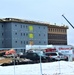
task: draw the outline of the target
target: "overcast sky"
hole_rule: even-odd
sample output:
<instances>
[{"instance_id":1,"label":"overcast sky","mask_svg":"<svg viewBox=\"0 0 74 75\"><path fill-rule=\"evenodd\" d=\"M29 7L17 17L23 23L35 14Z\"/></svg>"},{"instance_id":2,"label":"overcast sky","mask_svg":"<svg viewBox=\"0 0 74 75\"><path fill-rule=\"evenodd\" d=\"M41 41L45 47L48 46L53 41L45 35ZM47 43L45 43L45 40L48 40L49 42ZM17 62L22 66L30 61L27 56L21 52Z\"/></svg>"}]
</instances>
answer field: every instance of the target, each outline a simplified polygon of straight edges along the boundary
<instances>
[{"instance_id":1,"label":"overcast sky","mask_svg":"<svg viewBox=\"0 0 74 75\"><path fill-rule=\"evenodd\" d=\"M60 25L64 25L64 24L68 26L69 26L68 33L67 31L68 37L67 35L68 41L68 45L74 45L74 37L73 33L74 35L74 30L66 21L61 15L64 14L67 19L74 25L74 0L0 0L0 18L4 18L8 17L19 18L29 20L38 21L47 22L51 24L57 23L55 24Z\"/></svg>"}]
</instances>

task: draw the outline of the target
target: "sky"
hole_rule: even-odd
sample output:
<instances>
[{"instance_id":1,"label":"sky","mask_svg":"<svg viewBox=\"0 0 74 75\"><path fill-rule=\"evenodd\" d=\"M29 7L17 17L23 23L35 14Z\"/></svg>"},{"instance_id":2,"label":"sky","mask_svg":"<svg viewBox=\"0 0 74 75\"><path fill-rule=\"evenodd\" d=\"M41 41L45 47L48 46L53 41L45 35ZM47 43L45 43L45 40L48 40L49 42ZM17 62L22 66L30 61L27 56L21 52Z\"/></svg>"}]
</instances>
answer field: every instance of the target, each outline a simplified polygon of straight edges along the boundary
<instances>
[{"instance_id":1,"label":"sky","mask_svg":"<svg viewBox=\"0 0 74 75\"><path fill-rule=\"evenodd\" d=\"M0 18L9 18L7 17L12 18L18 18L28 20L37 21L44 22L52 24L56 24L55 23L58 25L66 25L70 28L67 30L67 35L68 45L74 45L74 41L73 34L74 29L70 26L62 16L63 13L67 19L74 25L74 20L73 22L74 16L74 9L73 11L74 7L74 0L0 0Z\"/></svg>"},{"instance_id":2,"label":"sky","mask_svg":"<svg viewBox=\"0 0 74 75\"><path fill-rule=\"evenodd\" d=\"M66 61L68 62L64 61L58 61L56 62L52 62L48 63L50 62L46 63L43 63L39 64L41 63L35 64L28 64L22 65L8 66L0 66L0 75L74 75L74 62Z\"/></svg>"}]
</instances>

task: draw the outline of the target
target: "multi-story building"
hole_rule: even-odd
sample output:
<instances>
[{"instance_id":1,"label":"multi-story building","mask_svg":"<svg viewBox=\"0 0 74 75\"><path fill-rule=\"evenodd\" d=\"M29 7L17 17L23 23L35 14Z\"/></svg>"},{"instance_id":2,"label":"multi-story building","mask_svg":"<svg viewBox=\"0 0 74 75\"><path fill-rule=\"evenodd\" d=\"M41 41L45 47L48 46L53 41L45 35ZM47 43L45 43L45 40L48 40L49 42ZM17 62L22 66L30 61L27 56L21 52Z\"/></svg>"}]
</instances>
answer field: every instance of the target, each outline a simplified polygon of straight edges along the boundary
<instances>
[{"instance_id":1,"label":"multi-story building","mask_svg":"<svg viewBox=\"0 0 74 75\"><path fill-rule=\"evenodd\" d=\"M68 26L63 26L53 25L49 25L48 28L48 44L57 45L67 45L67 32Z\"/></svg>"},{"instance_id":2,"label":"multi-story building","mask_svg":"<svg viewBox=\"0 0 74 75\"><path fill-rule=\"evenodd\" d=\"M25 46L30 44L33 45L31 44L38 45L43 45L54 44L52 45L57 44L67 44L67 35L66 31L67 27L58 26L52 25L46 23L31 21L24 20L13 18L3 18L5 19L0 19L0 48L16 48L17 53L19 51L25 52ZM18 47L19 49L19 50L17 49Z\"/></svg>"},{"instance_id":3,"label":"multi-story building","mask_svg":"<svg viewBox=\"0 0 74 75\"><path fill-rule=\"evenodd\" d=\"M21 48L21 51L25 50L24 51L26 50L24 49L26 45L30 44L41 45L47 45L48 43L48 28L47 24L43 23L36 22L32 21L28 21L19 19L11 18L6 18L4 19L0 19L0 48L20 48L19 51Z\"/></svg>"}]
</instances>

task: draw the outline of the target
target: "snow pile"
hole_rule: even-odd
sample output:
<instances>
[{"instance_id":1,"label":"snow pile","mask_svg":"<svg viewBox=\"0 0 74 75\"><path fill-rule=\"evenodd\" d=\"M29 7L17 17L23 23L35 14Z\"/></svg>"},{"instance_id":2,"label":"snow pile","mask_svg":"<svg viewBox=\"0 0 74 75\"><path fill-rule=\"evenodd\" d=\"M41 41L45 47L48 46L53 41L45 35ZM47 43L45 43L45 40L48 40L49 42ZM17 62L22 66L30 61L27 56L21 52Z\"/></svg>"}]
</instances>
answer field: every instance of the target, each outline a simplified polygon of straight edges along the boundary
<instances>
[{"instance_id":1,"label":"snow pile","mask_svg":"<svg viewBox=\"0 0 74 75\"><path fill-rule=\"evenodd\" d=\"M67 61L69 62L63 61L56 61L58 62L53 62L43 63L39 64L41 63L37 64L30 64L22 65L8 66L0 66L0 75L74 75L74 62L71 62Z\"/></svg>"}]
</instances>

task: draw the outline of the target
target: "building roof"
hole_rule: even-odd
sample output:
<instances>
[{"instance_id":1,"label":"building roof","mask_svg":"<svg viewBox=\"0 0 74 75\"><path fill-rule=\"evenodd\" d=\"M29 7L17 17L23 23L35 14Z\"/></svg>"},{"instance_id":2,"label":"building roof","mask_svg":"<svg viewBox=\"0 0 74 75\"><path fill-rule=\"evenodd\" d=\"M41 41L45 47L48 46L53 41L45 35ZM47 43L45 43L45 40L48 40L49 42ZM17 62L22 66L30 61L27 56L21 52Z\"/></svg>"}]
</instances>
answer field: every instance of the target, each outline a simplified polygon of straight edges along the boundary
<instances>
[{"instance_id":1,"label":"building roof","mask_svg":"<svg viewBox=\"0 0 74 75\"><path fill-rule=\"evenodd\" d=\"M52 24L48 26L50 27L48 28L59 28L68 29L69 27L65 25L58 25L60 26L53 24L55 25Z\"/></svg>"},{"instance_id":2,"label":"building roof","mask_svg":"<svg viewBox=\"0 0 74 75\"><path fill-rule=\"evenodd\" d=\"M14 18L2 18L4 19L0 19L0 22L15 22L20 23L31 24L44 25L48 26L49 27L60 27L68 29L68 26L62 25L64 26L59 26L55 24L54 25L49 23L42 22L38 22L34 21L26 20Z\"/></svg>"}]
</instances>

